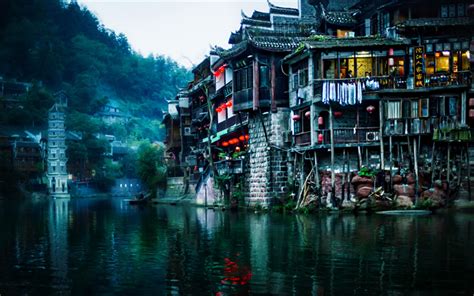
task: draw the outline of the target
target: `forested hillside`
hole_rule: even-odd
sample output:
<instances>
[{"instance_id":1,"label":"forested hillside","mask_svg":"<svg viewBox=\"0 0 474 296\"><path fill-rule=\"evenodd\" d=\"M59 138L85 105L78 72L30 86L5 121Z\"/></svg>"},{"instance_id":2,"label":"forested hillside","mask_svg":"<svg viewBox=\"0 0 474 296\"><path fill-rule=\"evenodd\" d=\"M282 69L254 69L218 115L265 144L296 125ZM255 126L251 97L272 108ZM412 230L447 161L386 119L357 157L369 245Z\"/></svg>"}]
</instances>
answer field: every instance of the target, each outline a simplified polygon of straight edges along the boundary
<instances>
[{"instance_id":1,"label":"forested hillside","mask_svg":"<svg viewBox=\"0 0 474 296\"><path fill-rule=\"evenodd\" d=\"M43 131L47 130L47 112L54 102L53 94L60 90L65 91L69 98L66 122L67 129L81 135L81 139L69 141L67 150L68 164L68 173L73 175L75 180L86 180L94 182L98 188L105 191L109 189L115 178L143 176L137 163L142 149L138 149L138 155L133 152L137 146L158 148L150 143L161 140L164 132L161 126L162 111L167 109L166 99L173 99L179 88L185 86L190 76L189 71L170 59L161 55L144 57L133 51L125 36L105 28L90 11L77 4L64 5L60 0L0 0L0 73L2 90L0 94L0 132L17 129ZM7 187L21 180L36 180L45 172L41 161L33 165L40 168L37 172L20 174L12 163L9 152L0 151L0 183ZM3 88L6 84L23 85L15 82L24 82L31 86L29 90L11 98L4 94ZM119 147L128 149L128 154L119 161L111 157L110 139L119 140ZM107 110L120 110L122 120L107 120ZM153 187L160 179L153 175L146 177L154 180ZM149 38L154 38L151 27Z\"/></svg>"},{"instance_id":2,"label":"forested hillside","mask_svg":"<svg viewBox=\"0 0 474 296\"><path fill-rule=\"evenodd\" d=\"M45 111L51 102L48 94L60 89L65 90L70 98L70 118L80 117L82 121L88 118L77 114L92 115L108 102L112 101L135 118L161 119L161 110L166 107L165 99L173 98L178 88L184 86L189 72L170 59L162 56L143 57L132 50L124 34L118 34L104 27L90 11L76 4L62 5L59 0L1 0L0 5L0 75L5 79L15 79L19 81L42 83L25 102L25 108L9 114L3 114L0 118L1 124L20 124L24 126L34 123L38 125L44 123ZM141 121L132 122L126 131L117 131L124 135L128 132L129 136L144 137L140 128L148 129L149 136L156 136L152 127Z\"/></svg>"}]
</instances>

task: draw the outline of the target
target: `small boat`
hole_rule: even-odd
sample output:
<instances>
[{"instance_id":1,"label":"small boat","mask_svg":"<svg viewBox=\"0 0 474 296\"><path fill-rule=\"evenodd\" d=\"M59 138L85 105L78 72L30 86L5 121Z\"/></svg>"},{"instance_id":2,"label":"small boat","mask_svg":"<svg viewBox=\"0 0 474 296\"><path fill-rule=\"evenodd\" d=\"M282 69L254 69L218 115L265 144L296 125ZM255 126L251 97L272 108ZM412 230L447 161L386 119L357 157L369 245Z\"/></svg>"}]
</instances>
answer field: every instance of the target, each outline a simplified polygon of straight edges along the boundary
<instances>
[{"instance_id":1,"label":"small boat","mask_svg":"<svg viewBox=\"0 0 474 296\"><path fill-rule=\"evenodd\" d=\"M124 201L126 201L131 205L144 205L148 203L148 200L146 199L127 199Z\"/></svg>"},{"instance_id":2,"label":"small boat","mask_svg":"<svg viewBox=\"0 0 474 296\"><path fill-rule=\"evenodd\" d=\"M377 214L390 215L412 215L416 216L421 215L428 215L432 214L432 211L426 210L389 210L385 211L380 211L376 212Z\"/></svg>"}]
</instances>

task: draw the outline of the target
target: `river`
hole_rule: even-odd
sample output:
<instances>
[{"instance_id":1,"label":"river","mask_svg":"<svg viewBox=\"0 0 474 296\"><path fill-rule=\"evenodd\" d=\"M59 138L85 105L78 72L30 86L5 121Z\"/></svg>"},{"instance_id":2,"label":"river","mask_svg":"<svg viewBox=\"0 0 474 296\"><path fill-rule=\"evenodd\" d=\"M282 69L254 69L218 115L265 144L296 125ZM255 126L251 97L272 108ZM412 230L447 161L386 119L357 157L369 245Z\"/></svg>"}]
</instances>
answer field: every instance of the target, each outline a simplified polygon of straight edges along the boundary
<instances>
[{"instance_id":1,"label":"river","mask_svg":"<svg viewBox=\"0 0 474 296\"><path fill-rule=\"evenodd\" d=\"M405 217L323 214L311 215L258 214L243 212L227 212L208 210L201 208L158 205L140 207L127 205L121 199L86 199L27 201L0 201L0 295L167 295L432 295L474 295L474 214L442 214L420 217Z\"/></svg>"}]
</instances>

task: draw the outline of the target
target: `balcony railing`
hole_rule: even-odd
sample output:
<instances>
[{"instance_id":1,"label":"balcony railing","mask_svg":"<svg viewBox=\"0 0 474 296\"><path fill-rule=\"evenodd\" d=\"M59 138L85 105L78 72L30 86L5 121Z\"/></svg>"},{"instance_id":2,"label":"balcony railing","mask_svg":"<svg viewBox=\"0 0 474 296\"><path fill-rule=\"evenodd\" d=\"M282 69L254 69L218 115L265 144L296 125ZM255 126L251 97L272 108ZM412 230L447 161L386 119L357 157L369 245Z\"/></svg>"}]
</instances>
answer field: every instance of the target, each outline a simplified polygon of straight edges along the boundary
<instances>
[{"instance_id":1,"label":"balcony railing","mask_svg":"<svg viewBox=\"0 0 474 296\"><path fill-rule=\"evenodd\" d=\"M312 132L309 131L300 133L294 135L294 141L295 145L301 146L310 145L311 143L311 133Z\"/></svg>"},{"instance_id":2,"label":"balcony railing","mask_svg":"<svg viewBox=\"0 0 474 296\"><path fill-rule=\"evenodd\" d=\"M232 159L228 160L224 160L216 162L215 163L219 175L234 174L242 174L244 170L244 160L242 159Z\"/></svg>"},{"instance_id":3,"label":"balcony railing","mask_svg":"<svg viewBox=\"0 0 474 296\"><path fill-rule=\"evenodd\" d=\"M375 76L371 77L350 78L332 79L315 79L313 84L314 90L314 94L321 94L323 89L323 82L346 83L353 83L359 81L364 83L364 92L371 92L390 89L414 89L414 82L413 77L407 79L405 76ZM426 75L424 83L424 88L433 87L455 86L462 85L470 86L472 82L471 71L460 71L453 73L438 73L431 75Z\"/></svg>"},{"instance_id":4,"label":"balcony railing","mask_svg":"<svg viewBox=\"0 0 474 296\"><path fill-rule=\"evenodd\" d=\"M343 144L366 143L375 142L379 141L379 127L363 127L359 128L334 128L334 144ZM327 145L331 143L331 137L329 129L325 129L317 131L318 137L318 144ZM322 141L320 141L321 137L319 134L322 134Z\"/></svg>"},{"instance_id":5,"label":"balcony railing","mask_svg":"<svg viewBox=\"0 0 474 296\"><path fill-rule=\"evenodd\" d=\"M421 134L428 134L432 132L434 122L432 118L404 118L402 119L390 119L385 121L384 126L384 135L390 136L391 135L398 135Z\"/></svg>"}]
</instances>

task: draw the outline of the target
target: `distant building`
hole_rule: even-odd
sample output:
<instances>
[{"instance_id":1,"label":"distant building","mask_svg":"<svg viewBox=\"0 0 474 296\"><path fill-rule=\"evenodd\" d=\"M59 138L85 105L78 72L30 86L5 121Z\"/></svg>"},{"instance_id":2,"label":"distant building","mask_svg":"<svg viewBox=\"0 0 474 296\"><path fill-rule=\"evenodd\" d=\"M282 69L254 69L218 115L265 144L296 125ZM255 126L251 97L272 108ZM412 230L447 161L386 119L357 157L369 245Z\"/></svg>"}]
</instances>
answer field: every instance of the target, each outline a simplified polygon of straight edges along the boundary
<instances>
[{"instance_id":1,"label":"distant building","mask_svg":"<svg viewBox=\"0 0 474 296\"><path fill-rule=\"evenodd\" d=\"M125 123L129 121L131 116L125 113L124 113L116 103L110 103L102 107L101 111L95 114L95 116L99 118L105 123L109 125L111 124L118 123Z\"/></svg>"},{"instance_id":2,"label":"distant building","mask_svg":"<svg viewBox=\"0 0 474 296\"><path fill-rule=\"evenodd\" d=\"M67 96L62 92L55 95L57 101L49 111L48 122L48 150L47 164L48 168L47 173L49 184L49 191L52 197L65 198L69 198L68 189L68 176L66 162L67 164L66 149L66 137L64 121L65 121L65 109L67 106Z\"/></svg>"}]
</instances>

